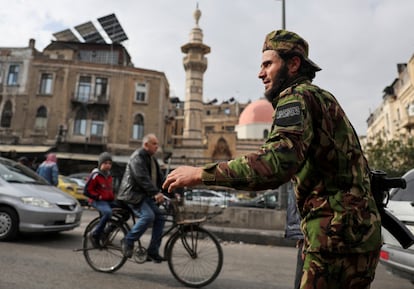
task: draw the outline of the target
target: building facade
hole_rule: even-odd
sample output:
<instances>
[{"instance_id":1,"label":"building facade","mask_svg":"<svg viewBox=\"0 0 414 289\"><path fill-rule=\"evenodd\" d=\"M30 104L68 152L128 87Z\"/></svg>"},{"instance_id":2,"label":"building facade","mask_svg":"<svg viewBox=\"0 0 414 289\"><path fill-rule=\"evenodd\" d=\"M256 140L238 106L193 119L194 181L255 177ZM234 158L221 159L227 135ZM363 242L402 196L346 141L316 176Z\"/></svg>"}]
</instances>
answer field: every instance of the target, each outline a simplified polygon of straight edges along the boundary
<instances>
[{"instance_id":1,"label":"building facade","mask_svg":"<svg viewBox=\"0 0 414 289\"><path fill-rule=\"evenodd\" d=\"M365 143L374 143L380 139L384 141L397 140L405 140L414 136L414 78L414 56L412 56L408 63L399 64L397 65L398 77L388 86L384 90L381 104L367 119L368 128Z\"/></svg>"},{"instance_id":2,"label":"building facade","mask_svg":"<svg viewBox=\"0 0 414 289\"><path fill-rule=\"evenodd\" d=\"M168 80L163 72L135 67L127 51L121 43L83 42L70 38L53 41L40 52L35 47L35 40L30 39L28 47L18 48L0 48L0 152L5 156L15 158L20 155L42 158L49 151L56 151L62 174L91 170L96 165L97 155L103 151L111 152L116 162L125 165L131 153L142 144L142 137L148 133L154 133L158 136L161 146L157 156L165 169L168 163L170 169L182 164L203 165L209 162L227 160L257 150L262 143L271 124L269 120L264 123L246 114L254 114L255 108L259 107L258 116L263 117L263 111L256 102L241 103L232 97L220 103L215 100L203 102L203 76L207 68L207 55L211 48L203 43L203 34L199 24L201 13L198 7L194 13L195 27L191 30L189 41L180 48L183 53L183 71L186 75L186 93L184 102L177 97L170 97ZM263 99L259 101L266 106L266 117L271 119L272 107ZM243 111L249 107L247 111L241 119ZM120 166L119 175L124 169Z\"/></svg>"},{"instance_id":3,"label":"building facade","mask_svg":"<svg viewBox=\"0 0 414 289\"><path fill-rule=\"evenodd\" d=\"M30 40L29 48L0 48L0 109L2 122L0 126L0 144L13 149L18 153L20 149L26 146L39 146L56 151L59 159L96 160L96 155L103 151L109 151L115 156L125 157L141 145L142 137L149 132L157 134L161 143L169 143L165 139L164 124L168 119L170 102L168 80L163 72L138 68L134 67L127 51L121 44L105 44L53 41L42 52L36 51L34 40Z\"/></svg>"}]
</instances>

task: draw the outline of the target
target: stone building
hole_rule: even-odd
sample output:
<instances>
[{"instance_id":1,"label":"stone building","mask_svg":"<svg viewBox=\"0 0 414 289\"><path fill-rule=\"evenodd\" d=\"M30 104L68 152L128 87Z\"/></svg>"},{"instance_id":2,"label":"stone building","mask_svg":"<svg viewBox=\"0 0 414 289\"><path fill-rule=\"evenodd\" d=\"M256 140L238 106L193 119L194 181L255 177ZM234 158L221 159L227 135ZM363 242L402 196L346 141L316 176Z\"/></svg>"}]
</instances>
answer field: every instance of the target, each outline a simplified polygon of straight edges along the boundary
<instances>
[{"instance_id":1,"label":"stone building","mask_svg":"<svg viewBox=\"0 0 414 289\"><path fill-rule=\"evenodd\" d=\"M0 48L0 111L1 117L0 140L2 153L12 157L11 152L28 154L39 153L43 154L50 150L57 152L63 173L70 173L69 169L81 172L84 163L89 171L91 161L95 166L98 153L109 150L120 162L125 163L131 152L141 145L142 136L150 132L158 134L161 143L166 143L164 124L168 117L170 101L168 80L163 72L134 67L126 49L119 43L104 44L63 41L52 41L41 53L35 49L35 41L31 39L28 48Z\"/></svg>"},{"instance_id":2,"label":"stone building","mask_svg":"<svg viewBox=\"0 0 414 289\"><path fill-rule=\"evenodd\" d=\"M208 69L207 56L211 48L203 42L203 32L199 25L201 11L197 8L194 14L195 26L190 32L189 41L182 46L186 93L184 102L177 97L170 97L168 80L163 72L135 67L128 52L121 43L83 42L73 38L59 38L40 51L35 48L35 40L30 40L27 48L0 48L0 152L10 158L20 154L41 158L49 151L56 151L63 174L89 170L96 165L97 155L103 151L110 151L119 167L118 174L122 174L123 168L133 150L141 146L142 136L151 132L158 136L161 146L158 155L160 162L171 169L181 164L200 165L214 161L227 160L258 149L270 128L273 109L265 99L242 103L231 97L219 104L216 100L203 102L203 74Z\"/></svg>"},{"instance_id":3,"label":"stone building","mask_svg":"<svg viewBox=\"0 0 414 289\"><path fill-rule=\"evenodd\" d=\"M412 56L408 63L397 64L398 77L388 86L384 89L381 103L367 119L368 128L365 143L374 143L380 138L385 141L389 141L395 139L406 139L414 136L414 56Z\"/></svg>"},{"instance_id":4,"label":"stone building","mask_svg":"<svg viewBox=\"0 0 414 289\"><path fill-rule=\"evenodd\" d=\"M168 150L171 154L170 163L172 168L184 164L200 166L209 162L229 160L243 154L257 150L262 143L264 138L263 131L256 135L251 134L258 131L254 124L264 111L259 108L255 113L260 113L254 117L255 107L259 107L264 104L268 108L262 116L267 119L267 129L270 129L271 121L270 121L273 111L271 104L264 100L259 100L260 104L252 103L241 103L232 96L218 105L217 98L207 102L203 102L203 76L208 67L207 54L211 52L210 47L203 43L203 32L199 25L201 11L197 8L194 14L195 26L190 33L189 42L180 47L185 55L183 61L186 78L186 90L185 101L181 101L177 98L172 98L173 105L171 123L172 140ZM246 130L246 126L251 126L252 130Z\"/></svg>"}]
</instances>

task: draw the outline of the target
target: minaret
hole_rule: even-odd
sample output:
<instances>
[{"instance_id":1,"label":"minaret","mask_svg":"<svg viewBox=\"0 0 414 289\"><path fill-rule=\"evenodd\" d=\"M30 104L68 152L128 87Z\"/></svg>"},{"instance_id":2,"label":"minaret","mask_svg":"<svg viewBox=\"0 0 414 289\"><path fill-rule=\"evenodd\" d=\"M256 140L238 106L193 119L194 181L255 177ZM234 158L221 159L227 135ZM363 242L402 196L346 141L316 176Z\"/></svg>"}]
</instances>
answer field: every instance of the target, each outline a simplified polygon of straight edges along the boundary
<instances>
[{"instance_id":1,"label":"minaret","mask_svg":"<svg viewBox=\"0 0 414 289\"><path fill-rule=\"evenodd\" d=\"M201 16L201 12L198 8L198 3L194 14L195 22L195 26L190 33L189 42L181 47L182 52L186 54L186 55L183 59L184 68L186 73L186 87L184 109L184 120L183 145L202 146L202 124L203 102L203 75L207 68L207 58L204 56L210 52L210 47L203 43L203 34L198 24Z\"/></svg>"}]
</instances>

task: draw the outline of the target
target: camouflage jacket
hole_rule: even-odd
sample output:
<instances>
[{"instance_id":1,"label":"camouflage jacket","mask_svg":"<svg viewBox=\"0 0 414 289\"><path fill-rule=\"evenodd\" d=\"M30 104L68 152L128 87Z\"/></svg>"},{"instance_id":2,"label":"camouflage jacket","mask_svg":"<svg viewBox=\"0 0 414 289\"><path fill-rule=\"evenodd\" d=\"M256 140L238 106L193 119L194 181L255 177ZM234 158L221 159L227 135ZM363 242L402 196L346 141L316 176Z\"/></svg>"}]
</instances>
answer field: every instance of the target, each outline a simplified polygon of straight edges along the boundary
<instances>
[{"instance_id":1,"label":"camouflage jacket","mask_svg":"<svg viewBox=\"0 0 414 289\"><path fill-rule=\"evenodd\" d=\"M370 189L369 169L363 154L356 134L346 115L333 95L314 85L309 80L302 80L283 91L273 103L275 109L272 128L267 140L258 152L249 154L227 162L209 164L204 167L202 178L206 185L222 185L247 190L255 190L275 188L291 179L295 186L295 192L302 219L302 230L305 236L305 252L359 253L377 250L381 242L381 229L380 216Z\"/></svg>"}]
</instances>

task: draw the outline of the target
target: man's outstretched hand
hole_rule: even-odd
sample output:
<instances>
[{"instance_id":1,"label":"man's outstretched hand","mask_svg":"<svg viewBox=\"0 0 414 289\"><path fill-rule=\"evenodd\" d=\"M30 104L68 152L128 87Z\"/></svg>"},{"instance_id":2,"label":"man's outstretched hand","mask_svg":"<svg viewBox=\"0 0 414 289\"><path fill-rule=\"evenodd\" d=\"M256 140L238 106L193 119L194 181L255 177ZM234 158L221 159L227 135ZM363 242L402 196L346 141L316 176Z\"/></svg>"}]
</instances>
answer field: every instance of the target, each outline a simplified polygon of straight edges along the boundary
<instances>
[{"instance_id":1,"label":"man's outstretched hand","mask_svg":"<svg viewBox=\"0 0 414 289\"><path fill-rule=\"evenodd\" d=\"M202 173L203 169L200 167L185 166L181 166L170 172L165 181L162 187L164 190L168 190L170 194L174 189L189 186L189 187L198 185L202 183Z\"/></svg>"}]
</instances>

